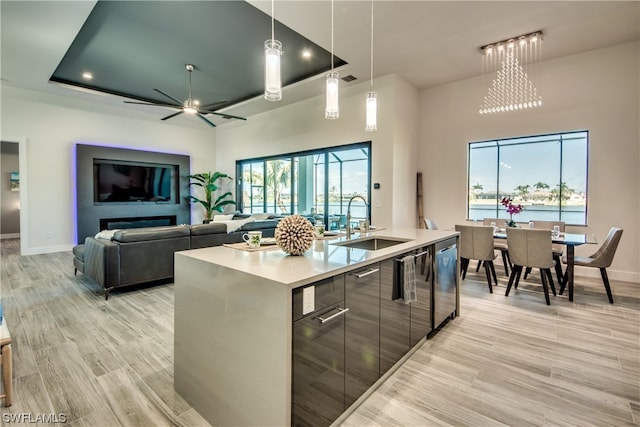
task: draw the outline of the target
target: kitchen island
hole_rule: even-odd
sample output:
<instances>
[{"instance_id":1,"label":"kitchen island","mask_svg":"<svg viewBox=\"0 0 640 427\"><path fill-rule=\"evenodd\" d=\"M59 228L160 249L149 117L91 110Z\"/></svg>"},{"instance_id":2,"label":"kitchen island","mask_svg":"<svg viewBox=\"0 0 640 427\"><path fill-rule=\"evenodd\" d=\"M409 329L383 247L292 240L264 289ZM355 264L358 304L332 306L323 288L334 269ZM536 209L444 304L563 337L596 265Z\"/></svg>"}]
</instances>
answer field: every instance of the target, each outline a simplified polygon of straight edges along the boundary
<instances>
[{"instance_id":1,"label":"kitchen island","mask_svg":"<svg viewBox=\"0 0 640 427\"><path fill-rule=\"evenodd\" d=\"M307 393L319 392L312 400L319 403L316 412L323 412L333 403L323 379L340 371L349 395L349 362L333 362L326 373L311 373L320 370L321 362L313 360L314 355L297 363L294 353L304 353L304 345L295 344L296 339L311 337L318 332L307 326L294 333L296 319L309 320L316 311L325 317L318 324L340 317L335 325L343 324L373 326L375 331L380 330L380 285L389 266L400 255L415 254L416 263L433 255L438 244L447 241L457 242L458 233L449 231L408 229L390 229L377 232L329 240L316 240L310 250L302 256L289 256L279 249L251 252L224 247L217 247L177 252L175 256L175 390L214 426L237 425L285 426L299 423L292 419L292 391L295 374L299 377L316 375L313 385L305 384ZM378 336L370 339L363 327L355 339L350 340L338 332L336 345L357 341L364 362L362 366L351 369L354 377L351 398L341 397L348 407L378 376L366 382L361 381L372 368L379 374L384 351L377 347L385 342ZM350 277L365 278L374 292L348 295ZM374 238L385 239L389 246L374 250L344 246ZM457 264L454 252L454 270L448 274L457 289ZM459 314L459 293L455 292L452 316ZM341 301L328 300L341 293L348 296ZM435 261L428 266L437 268L431 276L440 277ZM366 305L359 311L365 315L358 319L358 303ZM423 330L418 336L423 341L429 330ZM339 308L345 302L353 305L350 313L347 307ZM425 272L416 266L416 275L424 276ZM399 309L412 305L394 302ZM379 281L376 289L371 284L376 276ZM305 407L304 411L314 412L314 407ZM318 353L331 346L322 345ZM423 299L433 299L429 292Z\"/></svg>"}]
</instances>

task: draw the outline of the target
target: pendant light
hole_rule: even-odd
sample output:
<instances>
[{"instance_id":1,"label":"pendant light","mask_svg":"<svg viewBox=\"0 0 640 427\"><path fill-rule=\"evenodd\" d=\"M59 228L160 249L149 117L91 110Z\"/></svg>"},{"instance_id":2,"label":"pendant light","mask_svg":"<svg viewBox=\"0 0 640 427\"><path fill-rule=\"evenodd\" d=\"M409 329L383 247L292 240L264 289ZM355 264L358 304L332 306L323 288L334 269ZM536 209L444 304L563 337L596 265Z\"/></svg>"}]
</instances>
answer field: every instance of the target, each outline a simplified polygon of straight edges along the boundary
<instances>
[{"instance_id":1,"label":"pendant light","mask_svg":"<svg viewBox=\"0 0 640 427\"><path fill-rule=\"evenodd\" d=\"M373 91L373 33L373 26L374 22L373 13L373 0L371 2L371 23L370 64L370 90L366 96L366 122L365 131L369 132L377 130L377 93Z\"/></svg>"},{"instance_id":2,"label":"pendant light","mask_svg":"<svg viewBox=\"0 0 640 427\"><path fill-rule=\"evenodd\" d=\"M331 71L326 76L326 96L325 119L335 119L339 118L339 103L338 99L339 95L339 73L334 70L334 60L333 56L334 42L334 0L332 0L331 3Z\"/></svg>"},{"instance_id":3,"label":"pendant light","mask_svg":"<svg viewBox=\"0 0 640 427\"><path fill-rule=\"evenodd\" d=\"M266 40L264 44L265 48L265 86L264 99L271 101L278 101L282 99L281 68L282 45L274 36L274 4L275 0L272 0L271 21L271 39Z\"/></svg>"}]
</instances>

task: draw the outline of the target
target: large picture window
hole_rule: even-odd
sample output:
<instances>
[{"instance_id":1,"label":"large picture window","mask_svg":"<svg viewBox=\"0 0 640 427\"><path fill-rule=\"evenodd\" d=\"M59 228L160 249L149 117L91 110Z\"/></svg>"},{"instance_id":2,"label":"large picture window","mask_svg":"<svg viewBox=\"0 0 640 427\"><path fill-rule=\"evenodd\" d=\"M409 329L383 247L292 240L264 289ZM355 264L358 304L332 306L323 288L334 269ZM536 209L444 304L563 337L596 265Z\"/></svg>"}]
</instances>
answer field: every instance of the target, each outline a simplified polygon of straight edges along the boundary
<instances>
[{"instance_id":1,"label":"large picture window","mask_svg":"<svg viewBox=\"0 0 640 427\"><path fill-rule=\"evenodd\" d=\"M331 229L343 228L346 224L347 205L353 195L361 195L369 202L371 159L371 142L366 142L341 146L259 158L240 160L236 162L237 189L236 196L237 208L244 213L301 214L323 222ZM367 216L367 209L361 199L355 199L351 206L351 215L354 220L363 219Z\"/></svg>"},{"instance_id":2,"label":"large picture window","mask_svg":"<svg viewBox=\"0 0 640 427\"><path fill-rule=\"evenodd\" d=\"M472 220L480 220L486 217L510 218L499 201L504 197L511 197L515 202L524 205L524 210L513 219L519 221L539 220L560 221L573 225L587 225L587 199L588 131L573 132L506 139L470 143L468 158L468 210L467 217Z\"/></svg>"}]
</instances>

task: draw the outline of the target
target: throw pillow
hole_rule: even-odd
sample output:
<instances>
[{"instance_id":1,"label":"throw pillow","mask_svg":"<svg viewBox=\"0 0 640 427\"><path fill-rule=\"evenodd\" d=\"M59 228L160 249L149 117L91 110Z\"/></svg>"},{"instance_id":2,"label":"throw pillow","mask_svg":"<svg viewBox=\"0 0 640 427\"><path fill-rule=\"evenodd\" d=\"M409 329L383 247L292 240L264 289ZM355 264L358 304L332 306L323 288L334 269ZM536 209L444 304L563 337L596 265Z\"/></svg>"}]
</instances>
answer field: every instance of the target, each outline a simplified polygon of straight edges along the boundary
<instances>
[{"instance_id":1,"label":"throw pillow","mask_svg":"<svg viewBox=\"0 0 640 427\"><path fill-rule=\"evenodd\" d=\"M273 214L265 213L255 213L251 215L251 219L252 218L256 220L265 220L270 219L270 218L272 215Z\"/></svg>"},{"instance_id":2,"label":"throw pillow","mask_svg":"<svg viewBox=\"0 0 640 427\"><path fill-rule=\"evenodd\" d=\"M228 221L233 219L234 214L230 214L228 215L214 215L212 221L215 222Z\"/></svg>"},{"instance_id":3,"label":"throw pillow","mask_svg":"<svg viewBox=\"0 0 640 427\"><path fill-rule=\"evenodd\" d=\"M95 235L95 239L100 239L111 240L115 232L119 231L118 229L115 229L111 230L103 230L99 232Z\"/></svg>"}]
</instances>

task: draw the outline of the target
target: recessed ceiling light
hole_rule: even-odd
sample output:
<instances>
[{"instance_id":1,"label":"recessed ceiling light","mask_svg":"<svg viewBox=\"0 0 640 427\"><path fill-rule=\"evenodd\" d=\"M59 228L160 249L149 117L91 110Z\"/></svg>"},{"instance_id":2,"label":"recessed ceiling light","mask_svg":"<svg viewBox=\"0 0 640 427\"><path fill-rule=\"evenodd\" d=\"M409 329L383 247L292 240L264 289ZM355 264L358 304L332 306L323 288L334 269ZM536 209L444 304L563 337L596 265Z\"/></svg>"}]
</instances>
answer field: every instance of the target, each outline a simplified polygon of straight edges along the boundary
<instances>
[{"instance_id":1,"label":"recessed ceiling light","mask_svg":"<svg viewBox=\"0 0 640 427\"><path fill-rule=\"evenodd\" d=\"M82 78L86 80L91 80L93 78L93 74L90 72L83 72L82 74Z\"/></svg>"},{"instance_id":2,"label":"recessed ceiling light","mask_svg":"<svg viewBox=\"0 0 640 427\"><path fill-rule=\"evenodd\" d=\"M303 49L302 56L304 58L310 58L311 56L311 51L307 49L305 49L304 51Z\"/></svg>"}]
</instances>

